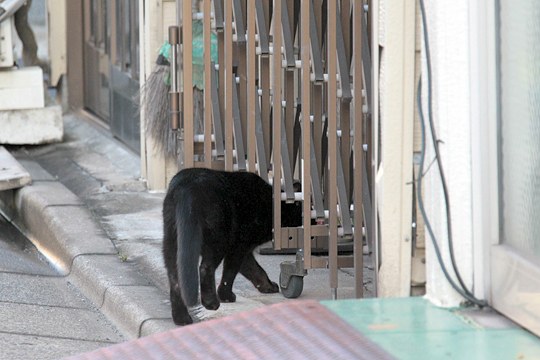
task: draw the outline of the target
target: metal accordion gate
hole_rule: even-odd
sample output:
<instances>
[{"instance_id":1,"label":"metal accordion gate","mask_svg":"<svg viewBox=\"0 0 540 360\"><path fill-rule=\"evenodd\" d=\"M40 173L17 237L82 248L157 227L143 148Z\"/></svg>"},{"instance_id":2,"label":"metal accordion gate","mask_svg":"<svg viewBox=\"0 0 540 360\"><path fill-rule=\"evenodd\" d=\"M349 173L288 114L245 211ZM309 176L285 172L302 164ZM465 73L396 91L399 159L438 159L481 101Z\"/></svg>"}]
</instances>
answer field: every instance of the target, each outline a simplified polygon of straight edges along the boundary
<instances>
[{"instance_id":1,"label":"metal accordion gate","mask_svg":"<svg viewBox=\"0 0 540 360\"><path fill-rule=\"evenodd\" d=\"M177 1L178 25L169 28L169 38L172 48L171 105L171 128L178 132L181 167L204 167L237 171L253 171L274 185L274 251L296 251L296 261L281 263L280 287L285 297L298 297L302 290L302 279L310 268L329 268L329 284L333 297L337 298L338 268L353 268L355 277L355 297L363 297L363 249L365 244L376 264L375 218L372 203L373 116L373 93L369 35L370 1L356 0L214 0L202 0L197 2ZM303 225L297 228L282 228L279 220L282 202L303 201ZM194 25L202 26L202 64L193 63ZM202 96L204 111L195 114L192 105L195 95ZM198 91L194 84L194 76L201 75L205 90ZM301 191L293 186L296 179L301 182ZM213 57L213 42L218 48Z\"/></svg>"}]
</instances>

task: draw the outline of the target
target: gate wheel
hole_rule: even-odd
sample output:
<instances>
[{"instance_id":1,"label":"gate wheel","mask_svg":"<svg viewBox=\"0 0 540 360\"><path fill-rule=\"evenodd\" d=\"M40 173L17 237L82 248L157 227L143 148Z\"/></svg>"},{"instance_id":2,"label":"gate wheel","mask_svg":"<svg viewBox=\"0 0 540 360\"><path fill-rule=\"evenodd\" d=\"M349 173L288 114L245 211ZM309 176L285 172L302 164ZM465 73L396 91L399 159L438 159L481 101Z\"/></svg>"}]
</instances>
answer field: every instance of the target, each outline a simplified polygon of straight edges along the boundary
<instances>
[{"instance_id":1,"label":"gate wheel","mask_svg":"<svg viewBox=\"0 0 540 360\"><path fill-rule=\"evenodd\" d=\"M285 283L282 278L282 273L280 273L280 286L282 294L286 298L295 298L299 297L303 290L303 277L296 275L291 275L289 279L288 283L286 287L281 284Z\"/></svg>"}]
</instances>

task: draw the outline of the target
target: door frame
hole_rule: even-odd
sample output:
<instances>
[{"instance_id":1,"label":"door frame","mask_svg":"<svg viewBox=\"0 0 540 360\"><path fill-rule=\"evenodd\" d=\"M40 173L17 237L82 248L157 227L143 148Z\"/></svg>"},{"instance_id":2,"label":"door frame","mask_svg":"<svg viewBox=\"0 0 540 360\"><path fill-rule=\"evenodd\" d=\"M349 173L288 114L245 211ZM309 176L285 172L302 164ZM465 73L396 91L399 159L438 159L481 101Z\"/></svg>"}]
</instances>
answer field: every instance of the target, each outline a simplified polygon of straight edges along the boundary
<instances>
[{"instance_id":1,"label":"door frame","mask_svg":"<svg viewBox=\"0 0 540 360\"><path fill-rule=\"evenodd\" d=\"M509 318L537 335L540 335L540 306L534 299L540 297L540 264L533 262L523 254L509 246L502 243L499 202L500 198L500 166L499 162L500 124L500 108L498 78L498 2L494 0L479 0L470 4L471 39L470 44L471 57L470 68L472 140L472 172L474 259L474 270L475 296L487 299L490 305Z\"/></svg>"}]
</instances>

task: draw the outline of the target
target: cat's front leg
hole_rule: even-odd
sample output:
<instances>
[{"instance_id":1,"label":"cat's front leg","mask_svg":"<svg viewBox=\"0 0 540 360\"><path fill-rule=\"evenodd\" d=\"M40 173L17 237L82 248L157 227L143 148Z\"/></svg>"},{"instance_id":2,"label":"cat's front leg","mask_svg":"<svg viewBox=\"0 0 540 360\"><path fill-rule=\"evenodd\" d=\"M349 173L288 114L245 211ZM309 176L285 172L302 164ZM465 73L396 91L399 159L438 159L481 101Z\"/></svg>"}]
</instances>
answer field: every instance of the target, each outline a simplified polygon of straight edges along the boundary
<instances>
[{"instance_id":1,"label":"cat's front leg","mask_svg":"<svg viewBox=\"0 0 540 360\"><path fill-rule=\"evenodd\" d=\"M279 292L279 288L277 284L270 280L266 272L260 265L256 260L252 252L246 255L243 261L242 265L240 269L240 273L253 283L254 286L262 293L275 293Z\"/></svg>"}]
</instances>

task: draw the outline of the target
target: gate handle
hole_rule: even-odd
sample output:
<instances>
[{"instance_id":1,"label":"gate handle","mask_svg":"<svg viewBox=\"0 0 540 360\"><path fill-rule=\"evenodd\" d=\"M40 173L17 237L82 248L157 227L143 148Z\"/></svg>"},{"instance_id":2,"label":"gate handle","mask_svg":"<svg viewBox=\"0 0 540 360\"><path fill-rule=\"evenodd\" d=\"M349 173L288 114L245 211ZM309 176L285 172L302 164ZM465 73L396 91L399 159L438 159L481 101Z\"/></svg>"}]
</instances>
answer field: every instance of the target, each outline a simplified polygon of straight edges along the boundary
<instances>
[{"instance_id":1,"label":"gate handle","mask_svg":"<svg viewBox=\"0 0 540 360\"><path fill-rule=\"evenodd\" d=\"M179 26L170 26L168 30L169 30L169 42L171 46L171 62L170 66L171 82L171 86L169 94L170 96L170 106L171 120L170 124L171 130L175 131L178 130L180 119L180 103L178 87L178 81L177 77L178 71L177 57L178 53L179 35Z\"/></svg>"}]
</instances>

